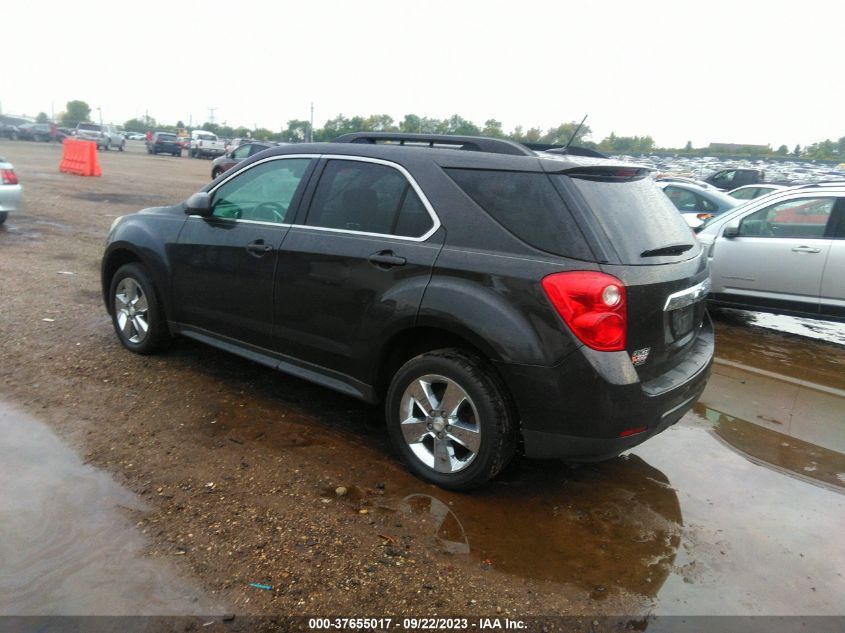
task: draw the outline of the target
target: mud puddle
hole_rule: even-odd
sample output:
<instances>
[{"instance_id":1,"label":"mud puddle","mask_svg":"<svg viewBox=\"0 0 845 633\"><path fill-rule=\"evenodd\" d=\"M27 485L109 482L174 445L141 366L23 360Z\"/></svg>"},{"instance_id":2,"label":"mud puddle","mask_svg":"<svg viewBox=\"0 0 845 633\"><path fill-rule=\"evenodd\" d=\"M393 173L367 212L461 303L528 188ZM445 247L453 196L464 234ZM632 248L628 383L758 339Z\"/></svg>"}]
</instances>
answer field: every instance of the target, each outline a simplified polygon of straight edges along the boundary
<instances>
[{"instance_id":1,"label":"mud puddle","mask_svg":"<svg viewBox=\"0 0 845 633\"><path fill-rule=\"evenodd\" d=\"M0 403L0 530L0 615L32 616L71 615L193 615L224 612L200 590L182 579L173 565L165 561L145 558L146 540L134 527L133 518L143 514L145 508L135 495L118 485L106 474L86 465L43 424L6 404Z\"/></svg>"},{"instance_id":2,"label":"mud puddle","mask_svg":"<svg viewBox=\"0 0 845 633\"><path fill-rule=\"evenodd\" d=\"M841 614L845 583L845 544L839 536L845 518L845 348L751 329L728 330L719 341L720 355L710 383L700 403L679 424L615 461L570 468L557 462L518 461L489 486L468 494L457 494L424 485L410 477L392 477L382 494L369 481L385 475L371 469L363 489L349 489L357 508L365 505L391 518L382 537L392 550L422 546L436 549L458 562L519 579L578 586L595 601L620 591L642 596L656 614L792 615ZM402 534L410 525L418 536L415 542Z\"/></svg>"}]
</instances>

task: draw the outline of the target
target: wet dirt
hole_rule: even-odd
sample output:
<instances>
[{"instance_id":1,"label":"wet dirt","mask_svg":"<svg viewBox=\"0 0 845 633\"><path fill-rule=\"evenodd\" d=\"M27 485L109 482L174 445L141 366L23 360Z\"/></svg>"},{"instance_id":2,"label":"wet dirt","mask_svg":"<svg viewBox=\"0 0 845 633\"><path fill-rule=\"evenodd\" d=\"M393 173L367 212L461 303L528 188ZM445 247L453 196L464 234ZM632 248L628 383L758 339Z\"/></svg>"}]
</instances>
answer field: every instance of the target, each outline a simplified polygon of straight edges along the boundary
<instances>
[{"instance_id":1,"label":"wet dirt","mask_svg":"<svg viewBox=\"0 0 845 633\"><path fill-rule=\"evenodd\" d=\"M675 426L617 460L574 468L555 462L516 461L494 483L470 494L450 493L417 481L396 461L384 434L381 410L190 341L178 341L168 353L154 357L133 356L117 344L99 292L98 261L110 219L133 208L110 197L115 191L142 197L153 191L174 203L205 184L209 161L153 159L136 149L102 157L104 179L53 178L52 155L33 144L0 143L0 150L15 163L25 188L26 209L0 237L0 394L43 419L90 464L106 469L149 507L136 528L152 540L147 554L190 570L207 591L245 613L335 613L592 614L599 613L842 614L845 544L836 537L845 523L845 497L838 483L845 446L845 339L843 326L789 322L784 328L831 332L824 341L757 326L756 316L717 317L717 361L700 405ZM255 590L250 582L270 585L271 591Z\"/></svg>"}]
</instances>

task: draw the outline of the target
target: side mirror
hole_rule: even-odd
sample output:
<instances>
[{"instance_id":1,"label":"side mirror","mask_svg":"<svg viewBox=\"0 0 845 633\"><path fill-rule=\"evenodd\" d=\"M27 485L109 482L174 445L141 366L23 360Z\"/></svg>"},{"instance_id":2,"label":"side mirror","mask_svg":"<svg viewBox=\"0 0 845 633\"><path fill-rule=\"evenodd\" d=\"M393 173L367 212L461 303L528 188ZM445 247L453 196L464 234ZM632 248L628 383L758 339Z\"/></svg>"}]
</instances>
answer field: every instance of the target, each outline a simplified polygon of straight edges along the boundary
<instances>
[{"instance_id":1,"label":"side mirror","mask_svg":"<svg viewBox=\"0 0 845 633\"><path fill-rule=\"evenodd\" d=\"M723 233L723 237L727 238L731 238L738 237L740 232L740 222L737 218L728 223L724 228Z\"/></svg>"},{"instance_id":2,"label":"side mirror","mask_svg":"<svg viewBox=\"0 0 845 633\"><path fill-rule=\"evenodd\" d=\"M189 215L198 215L202 217L209 217L212 213L211 196L206 192L197 192L199 193L192 194L185 203L185 213Z\"/></svg>"}]
</instances>

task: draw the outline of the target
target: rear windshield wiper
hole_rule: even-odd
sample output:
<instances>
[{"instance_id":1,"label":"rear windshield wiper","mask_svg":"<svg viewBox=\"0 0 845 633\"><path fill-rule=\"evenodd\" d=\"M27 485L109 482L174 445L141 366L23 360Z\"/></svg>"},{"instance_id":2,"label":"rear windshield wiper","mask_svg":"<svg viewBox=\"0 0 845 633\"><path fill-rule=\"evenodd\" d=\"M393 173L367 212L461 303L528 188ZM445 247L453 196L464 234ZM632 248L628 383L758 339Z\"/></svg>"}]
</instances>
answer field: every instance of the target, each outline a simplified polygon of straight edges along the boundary
<instances>
[{"instance_id":1,"label":"rear windshield wiper","mask_svg":"<svg viewBox=\"0 0 845 633\"><path fill-rule=\"evenodd\" d=\"M640 255L640 257L648 257L666 255L679 255L692 248L694 244L675 244L673 245L669 245L654 249L643 251Z\"/></svg>"}]
</instances>

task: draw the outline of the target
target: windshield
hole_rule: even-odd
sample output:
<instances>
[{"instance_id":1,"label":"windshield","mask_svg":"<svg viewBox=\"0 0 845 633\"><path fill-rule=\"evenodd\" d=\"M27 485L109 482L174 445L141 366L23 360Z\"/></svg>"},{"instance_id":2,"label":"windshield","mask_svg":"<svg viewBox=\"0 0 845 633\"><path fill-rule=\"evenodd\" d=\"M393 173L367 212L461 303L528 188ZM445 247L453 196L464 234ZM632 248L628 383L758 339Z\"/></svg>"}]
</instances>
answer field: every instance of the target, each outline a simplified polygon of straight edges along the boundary
<instances>
[{"instance_id":1,"label":"windshield","mask_svg":"<svg viewBox=\"0 0 845 633\"><path fill-rule=\"evenodd\" d=\"M217 140L215 136L210 134L200 134L196 136L197 139L202 140L213 141Z\"/></svg>"},{"instance_id":2,"label":"windshield","mask_svg":"<svg viewBox=\"0 0 845 633\"><path fill-rule=\"evenodd\" d=\"M99 125L93 124L81 123L77 125L79 130L94 131L100 131L101 127Z\"/></svg>"}]
</instances>

